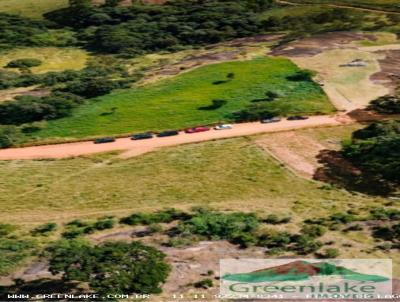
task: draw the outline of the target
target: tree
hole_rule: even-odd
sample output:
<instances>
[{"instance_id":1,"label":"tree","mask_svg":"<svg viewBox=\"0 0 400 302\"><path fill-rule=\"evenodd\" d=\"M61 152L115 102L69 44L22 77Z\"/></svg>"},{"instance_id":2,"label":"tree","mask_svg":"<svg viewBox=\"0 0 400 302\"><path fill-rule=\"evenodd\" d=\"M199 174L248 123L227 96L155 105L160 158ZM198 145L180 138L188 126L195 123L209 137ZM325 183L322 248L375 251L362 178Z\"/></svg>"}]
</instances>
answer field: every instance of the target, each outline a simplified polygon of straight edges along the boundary
<instances>
[{"instance_id":1,"label":"tree","mask_svg":"<svg viewBox=\"0 0 400 302\"><path fill-rule=\"evenodd\" d=\"M368 109L376 111L379 113L388 114L396 114L400 113L400 95L396 96L387 95L378 98L372 101L368 107Z\"/></svg>"},{"instance_id":2,"label":"tree","mask_svg":"<svg viewBox=\"0 0 400 302\"><path fill-rule=\"evenodd\" d=\"M354 132L351 142L346 144L342 152L344 156L363 171L366 172L375 177L379 177L383 181L393 182L400 185L400 120L394 120L392 121L380 122L371 124L365 128Z\"/></svg>"},{"instance_id":3,"label":"tree","mask_svg":"<svg viewBox=\"0 0 400 302\"><path fill-rule=\"evenodd\" d=\"M50 271L54 274L63 274L63 280L87 282L92 289L100 294L112 293L139 294L161 293L161 286L165 281L170 271L170 267L165 261L165 254L152 247L146 246L138 242L127 243L123 242L109 242L96 246L90 245L87 241L74 239L76 240L61 240L48 249L50 260Z\"/></svg>"}]
</instances>

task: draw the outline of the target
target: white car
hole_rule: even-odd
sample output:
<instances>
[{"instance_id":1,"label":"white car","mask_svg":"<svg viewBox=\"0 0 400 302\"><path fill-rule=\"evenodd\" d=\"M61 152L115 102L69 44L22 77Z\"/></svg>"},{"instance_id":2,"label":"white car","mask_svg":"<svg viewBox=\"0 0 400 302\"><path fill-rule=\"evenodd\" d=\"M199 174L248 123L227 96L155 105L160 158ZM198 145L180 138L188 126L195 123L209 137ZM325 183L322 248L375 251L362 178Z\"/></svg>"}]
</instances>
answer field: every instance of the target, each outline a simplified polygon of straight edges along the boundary
<instances>
[{"instance_id":1,"label":"white car","mask_svg":"<svg viewBox=\"0 0 400 302\"><path fill-rule=\"evenodd\" d=\"M222 125L218 125L213 128L216 130L226 130L231 129L234 127L230 124L220 124Z\"/></svg>"}]
</instances>

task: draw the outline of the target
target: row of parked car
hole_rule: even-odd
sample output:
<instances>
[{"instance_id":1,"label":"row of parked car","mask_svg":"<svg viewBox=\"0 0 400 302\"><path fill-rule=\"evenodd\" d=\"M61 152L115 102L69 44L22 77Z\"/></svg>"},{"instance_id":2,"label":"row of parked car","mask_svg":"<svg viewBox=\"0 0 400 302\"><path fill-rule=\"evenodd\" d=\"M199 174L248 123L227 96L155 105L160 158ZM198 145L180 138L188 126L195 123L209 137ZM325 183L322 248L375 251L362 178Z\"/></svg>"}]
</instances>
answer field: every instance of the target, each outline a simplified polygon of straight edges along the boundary
<instances>
[{"instance_id":1,"label":"row of parked car","mask_svg":"<svg viewBox=\"0 0 400 302\"><path fill-rule=\"evenodd\" d=\"M158 137L167 137L179 135L179 131L173 130L165 131L160 133L156 134L149 132L135 134L131 136L131 140L139 140L152 139L155 135ZM190 134L204 132L211 130L211 128L203 126L198 127L188 128L183 132ZM115 138L111 137L100 138L95 140L94 143L97 144L110 143L115 142ZM282 118L276 117L268 118L261 119L261 123L265 124L269 123L273 123L280 122ZM215 130L228 130L234 127L230 124L222 124L214 127ZM304 116L291 116L286 119L289 121L306 120L310 117Z\"/></svg>"},{"instance_id":2,"label":"row of parked car","mask_svg":"<svg viewBox=\"0 0 400 302\"><path fill-rule=\"evenodd\" d=\"M168 131L164 131L157 134L154 134L150 132L140 133L132 135L131 138L133 140L142 140L151 139L155 136L160 137L167 137L179 135L179 131L174 130L170 130ZM195 127L186 129L184 132L188 134L198 133L203 132L209 131L212 129L211 128L203 126L199 127ZM100 138L95 140L94 143L97 144L108 143L115 142L115 138L111 137L103 137L105 138ZM228 124L222 124L214 127L215 130L226 130L231 129L234 127L232 125Z\"/></svg>"}]
</instances>

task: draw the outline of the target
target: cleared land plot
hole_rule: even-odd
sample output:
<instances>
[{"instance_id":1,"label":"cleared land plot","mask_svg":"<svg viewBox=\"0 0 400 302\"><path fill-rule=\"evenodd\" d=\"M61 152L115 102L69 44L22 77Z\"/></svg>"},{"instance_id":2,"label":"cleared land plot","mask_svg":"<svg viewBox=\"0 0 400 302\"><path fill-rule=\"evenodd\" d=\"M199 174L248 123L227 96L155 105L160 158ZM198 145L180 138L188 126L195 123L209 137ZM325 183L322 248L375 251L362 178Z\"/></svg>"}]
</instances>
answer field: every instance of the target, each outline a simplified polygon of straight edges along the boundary
<instances>
[{"instance_id":1,"label":"cleared land plot","mask_svg":"<svg viewBox=\"0 0 400 302\"><path fill-rule=\"evenodd\" d=\"M262 147L273 154L276 158L297 174L308 179L312 179L317 168L320 167L317 156L323 150L336 150L340 149L342 140L350 138L352 133L362 126L359 124L350 125L327 128L323 128L307 129L269 134L261 136L257 139L257 143Z\"/></svg>"},{"instance_id":2,"label":"cleared land plot","mask_svg":"<svg viewBox=\"0 0 400 302\"><path fill-rule=\"evenodd\" d=\"M88 58L88 53L83 50L75 48L64 48L46 47L44 48L26 48L13 50L8 52L4 52L0 54L0 69L3 69L10 61L18 59L27 58L40 59L43 63L39 66L30 69L34 73L39 73L63 71L68 69L77 70L84 68ZM8 70L17 70L15 69L5 69Z\"/></svg>"},{"instance_id":3,"label":"cleared land plot","mask_svg":"<svg viewBox=\"0 0 400 302\"><path fill-rule=\"evenodd\" d=\"M288 59L267 57L248 61L229 62L205 66L158 83L133 89L116 92L81 107L75 111L71 117L48 122L47 127L34 135L40 138L69 137L74 138L104 135L123 134L139 131L158 130L173 128L180 128L229 120L228 115L233 112L242 109L256 99L265 98L266 91L273 91L279 94L280 98L267 104L268 108L280 110L283 114L298 113L331 113L334 109L320 87L313 82L295 81L287 80L287 76L292 75L300 69ZM208 109L214 100L220 100L227 101L220 108ZM233 78L227 79L229 74L233 74Z\"/></svg>"},{"instance_id":4,"label":"cleared land plot","mask_svg":"<svg viewBox=\"0 0 400 302\"><path fill-rule=\"evenodd\" d=\"M378 59L382 58L382 55L377 54L355 49L338 49L327 51L312 57L298 58L293 59L299 66L317 71L325 86L324 89L334 104L340 109L352 110L358 108L363 108L372 100L388 93L388 89L382 85L375 83L369 78L374 74L380 71ZM362 60L366 65L357 67L343 66L355 60Z\"/></svg>"},{"instance_id":5,"label":"cleared land plot","mask_svg":"<svg viewBox=\"0 0 400 302\"><path fill-rule=\"evenodd\" d=\"M300 217L318 216L354 207L366 207L383 201L352 194L336 189L324 190L320 184L297 178L265 153L252 139L244 138L231 139L176 147L126 160L121 159L111 154L92 157L61 160L35 161L0 161L0 203L3 221L19 224L35 224L52 220L61 221L83 216L125 215L131 211L150 210L168 207L188 208L194 205L210 205L227 210L264 211L283 214L294 213Z\"/></svg>"},{"instance_id":6,"label":"cleared land plot","mask_svg":"<svg viewBox=\"0 0 400 302\"><path fill-rule=\"evenodd\" d=\"M68 6L68 0L0 0L0 12L5 12L9 13L16 14L32 18L36 18L38 19L42 18L44 13L58 9L63 8Z\"/></svg>"}]
</instances>

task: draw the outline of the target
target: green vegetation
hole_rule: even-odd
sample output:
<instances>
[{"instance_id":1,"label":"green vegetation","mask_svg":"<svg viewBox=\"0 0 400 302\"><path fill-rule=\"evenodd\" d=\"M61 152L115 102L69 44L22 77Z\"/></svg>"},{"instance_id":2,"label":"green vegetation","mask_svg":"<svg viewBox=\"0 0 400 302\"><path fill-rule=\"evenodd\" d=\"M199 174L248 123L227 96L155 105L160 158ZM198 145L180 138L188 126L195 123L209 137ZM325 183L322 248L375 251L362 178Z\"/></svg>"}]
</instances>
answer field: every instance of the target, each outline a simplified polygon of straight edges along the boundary
<instances>
[{"instance_id":1,"label":"green vegetation","mask_svg":"<svg viewBox=\"0 0 400 302\"><path fill-rule=\"evenodd\" d=\"M343 154L347 158L364 172L372 179L384 180L392 183L398 186L400 183L400 121L398 120L374 123L365 128L354 132L352 141L348 143L344 146Z\"/></svg>"},{"instance_id":2,"label":"green vegetation","mask_svg":"<svg viewBox=\"0 0 400 302\"><path fill-rule=\"evenodd\" d=\"M132 225L151 225L157 223L169 223L176 220L187 220L191 216L182 211L172 208L170 209L161 210L153 213L144 213L138 212L131 215L123 218L119 221L123 224Z\"/></svg>"},{"instance_id":3,"label":"green vegetation","mask_svg":"<svg viewBox=\"0 0 400 302\"><path fill-rule=\"evenodd\" d=\"M232 113L253 102L252 100L263 98L268 91L273 91L279 94L280 98L270 102L263 102L262 107L284 115L295 113L328 113L334 110L319 86L312 81L291 81L286 78L300 70L287 59L277 58L261 58L252 61L232 62L209 65L183 74L175 78L160 83L125 91L116 92L98 99L98 101L82 107L75 112L72 117L48 123L47 127L34 135L41 138L54 137L82 137L128 133L137 131L158 130L173 128L181 128L233 119ZM222 107L214 110L198 110L218 99L228 101ZM225 79L228 73L235 73L235 78L226 83L219 85L212 84L218 80ZM111 108L115 108L112 114L106 114Z\"/></svg>"},{"instance_id":4,"label":"green vegetation","mask_svg":"<svg viewBox=\"0 0 400 302\"><path fill-rule=\"evenodd\" d=\"M0 50L8 49L16 47L55 46L63 47L64 46L73 46L76 41L71 32L67 30L52 30L48 28L48 22L28 19L20 16L6 14L0 12L0 28L2 28L0 35Z\"/></svg>"},{"instance_id":5,"label":"green vegetation","mask_svg":"<svg viewBox=\"0 0 400 302\"><path fill-rule=\"evenodd\" d=\"M96 231L100 231L110 229L112 229L116 223L113 217L105 217L97 219L96 221L82 221L78 219L74 220L70 222L65 225L65 230L62 234L62 237L69 239L75 238L80 236L94 233Z\"/></svg>"},{"instance_id":6,"label":"green vegetation","mask_svg":"<svg viewBox=\"0 0 400 302\"><path fill-rule=\"evenodd\" d=\"M379 113L388 114L399 114L400 112L400 93L397 95L388 95L384 96L372 101L368 107L368 109L373 110Z\"/></svg>"},{"instance_id":7,"label":"green vegetation","mask_svg":"<svg viewBox=\"0 0 400 302\"><path fill-rule=\"evenodd\" d=\"M27 238L21 238L15 234L17 227L13 225L0 223L0 276L6 275L8 273L22 262L26 258L33 255L34 250L36 246L36 242L31 239Z\"/></svg>"},{"instance_id":8,"label":"green vegetation","mask_svg":"<svg viewBox=\"0 0 400 302\"><path fill-rule=\"evenodd\" d=\"M53 232L57 229L57 224L55 223L50 222L48 223L47 223L40 225L32 230L31 233L34 236L46 236Z\"/></svg>"},{"instance_id":9,"label":"green vegetation","mask_svg":"<svg viewBox=\"0 0 400 302\"><path fill-rule=\"evenodd\" d=\"M24 59L19 59L10 61L5 67L6 68L13 68L28 69L32 67L36 67L42 65L43 62L41 60L30 58L22 58Z\"/></svg>"},{"instance_id":10,"label":"green vegetation","mask_svg":"<svg viewBox=\"0 0 400 302\"><path fill-rule=\"evenodd\" d=\"M69 26L79 29L87 29L84 35L80 35L80 39L90 48L102 53L123 53L129 56L163 50L178 50L189 46L216 43L239 37L251 36L264 31L264 23L257 19L258 11L263 11L272 6L272 0L264 0L254 1L250 0L228 1L209 0L200 2L194 1L172 1L162 5L135 5L123 8L112 5L96 6L89 1L82 0L80 1L71 1L68 8L48 13L46 17L64 26Z\"/></svg>"},{"instance_id":11,"label":"green vegetation","mask_svg":"<svg viewBox=\"0 0 400 302\"><path fill-rule=\"evenodd\" d=\"M50 271L54 274L63 274L64 281L72 281L87 282L92 290L105 295L112 292L117 293L123 292L129 294L152 294L161 292L161 286L165 281L170 271L170 267L165 261L165 254L152 247L146 246L138 242L127 243L121 242L108 242L95 246L91 246L88 242L81 240L62 240L52 245L48 250L50 261Z\"/></svg>"}]
</instances>

